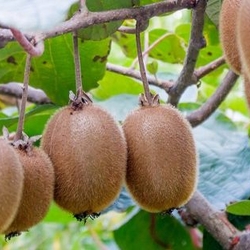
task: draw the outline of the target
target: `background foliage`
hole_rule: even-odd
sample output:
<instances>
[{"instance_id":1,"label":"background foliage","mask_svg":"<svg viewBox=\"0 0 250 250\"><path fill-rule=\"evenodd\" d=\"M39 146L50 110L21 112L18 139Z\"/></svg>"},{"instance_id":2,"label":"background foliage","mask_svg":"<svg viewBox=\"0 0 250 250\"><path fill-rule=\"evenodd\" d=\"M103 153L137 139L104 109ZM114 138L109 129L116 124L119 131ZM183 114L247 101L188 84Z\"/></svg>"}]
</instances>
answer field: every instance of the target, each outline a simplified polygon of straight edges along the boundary
<instances>
[{"instance_id":1,"label":"background foliage","mask_svg":"<svg viewBox=\"0 0 250 250\"><path fill-rule=\"evenodd\" d=\"M152 215L141 210L133 204L124 190L118 201L111 207L109 211L94 221L88 221L85 225L75 221L71 215L66 213L53 204L47 216L44 221L19 237L7 243L0 237L0 245L3 250L21 249L121 249L127 250L138 249L157 249L192 250L197 249L192 242L189 228L183 225L178 215L171 216ZM241 78L228 97L212 117L200 126L194 129L194 134L200 157L200 172L198 188L211 203L219 209L224 209L231 201L248 200L250 193L250 183L246 176L250 176L250 152L248 136L248 129L249 121L247 108L243 93ZM136 57L135 36L114 31L123 23L116 22L95 26L79 32L81 58L84 89L90 92L95 102L107 109L117 120L122 122L128 113L137 107L138 94L143 91L141 83L131 78L113 73L106 70L106 62L128 67L132 64ZM68 94L70 90L75 91L75 86L72 41L71 35L69 34L46 40L45 53L40 57L33 59L30 82L31 86L44 90L53 103L49 105L38 105L30 104L27 108L27 115L25 123L25 131L29 136L41 134L48 119L59 107L68 104ZM160 37L164 35L164 39L150 51L147 61L148 71L163 79L175 80L180 72L189 40L191 11L184 10L159 17L151 18L148 29L142 34L142 41L147 34L150 45ZM221 1L214 0L209 2L204 30L207 46L201 50L196 67L205 65L222 55L218 31L218 17ZM222 66L201 80L200 87L194 86L190 87L183 96L179 108L186 114L197 108L208 99L218 86L228 70L227 66ZM0 50L0 83L17 82L22 82L25 59L25 54L17 43L12 42ZM153 0L129 1L101 1L86 1L91 11L95 11L142 5L157 2ZM237 204L228 206L227 210L230 215L230 219L237 227L242 228L249 222L249 201L243 201ZM7 106L2 102L0 106L0 130L4 125L11 131L16 130L18 115L16 108ZM205 230L203 242L203 249L222 249ZM153 86L151 91L159 93L162 101L166 101L167 95L165 91ZM122 25L133 26L135 22L128 20ZM71 15L75 11L74 6L70 10ZM203 228L199 227L200 233L203 233Z\"/></svg>"}]
</instances>

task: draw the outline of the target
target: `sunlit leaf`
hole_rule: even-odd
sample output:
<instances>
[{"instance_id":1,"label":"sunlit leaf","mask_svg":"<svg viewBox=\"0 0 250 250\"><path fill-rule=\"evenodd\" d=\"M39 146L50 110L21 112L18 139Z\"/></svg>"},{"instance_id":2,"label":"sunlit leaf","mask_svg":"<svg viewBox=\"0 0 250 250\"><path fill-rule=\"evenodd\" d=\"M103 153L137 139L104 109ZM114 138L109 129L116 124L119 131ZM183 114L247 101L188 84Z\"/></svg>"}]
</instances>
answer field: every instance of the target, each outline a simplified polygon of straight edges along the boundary
<instances>
[{"instance_id":1,"label":"sunlit leaf","mask_svg":"<svg viewBox=\"0 0 250 250\"><path fill-rule=\"evenodd\" d=\"M234 203L231 204L226 207L226 210L227 212L235 215L250 216L250 200L244 200Z\"/></svg>"},{"instance_id":2,"label":"sunlit leaf","mask_svg":"<svg viewBox=\"0 0 250 250\"><path fill-rule=\"evenodd\" d=\"M143 92L143 89L142 84L131 78L122 76L122 75L117 74L110 72L106 72L106 73L104 77L100 82L99 80L99 84L98 88L92 90L91 92L95 98L100 99L106 99L119 94L131 94L138 95Z\"/></svg>"}]
</instances>

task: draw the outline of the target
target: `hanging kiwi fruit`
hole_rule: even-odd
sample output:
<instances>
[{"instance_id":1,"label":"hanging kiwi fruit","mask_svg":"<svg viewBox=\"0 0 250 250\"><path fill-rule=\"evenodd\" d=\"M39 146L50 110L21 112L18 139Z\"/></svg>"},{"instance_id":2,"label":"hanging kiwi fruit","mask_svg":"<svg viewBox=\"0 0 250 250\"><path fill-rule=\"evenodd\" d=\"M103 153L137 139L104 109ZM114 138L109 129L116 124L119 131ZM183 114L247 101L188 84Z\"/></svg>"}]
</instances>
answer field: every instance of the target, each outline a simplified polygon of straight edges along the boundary
<instances>
[{"instance_id":1,"label":"hanging kiwi fruit","mask_svg":"<svg viewBox=\"0 0 250 250\"><path fill-rule=\"evenodd\" d=\"M111 204L118 195L124 182L126 167L126 143L122 131L110 114L96 105L94 105L87 95L83 93L78 93L77 97L70 105L59 110L49 121L44 132L41 144L42 147L52 160L55 169L56 181L54 198L58 205L72 213L79 219L84 218L89 215L97 214Z\"/></svg>"},{"instance_id":2,"label":"hanging kiwi fruit","mask_svg":"<svg viewBox=\"0 0 250 250\"><path fill-rule=\"evenodd\" d=\"M240 6L242 1L240 0L224 0L221 7L219 23L220 37L221 42L225 57L225 58L227 62L231 68L236 74L240 74L241 72L241 65L242 65L240 57L239 52L237 41L237 18L241 16L239 13Z\"/></svg>"},{"instance_id":3,"label":"hanging kiwi fruit","mask_svg":"<svg viewBox=\"0 0 250 250\"><path fill-rule=\"evenodd\" d=\"M42 149L31 146L29 143L25 144L24 140L20 146L20 140L16 145L15 151L24 170L24 183L21 201L19 206L18 211L13 221L9 227L4 231L7 239L19 234L21 232L26 231L31 227L35 225L43 219L47 213L52 200L53 200L54 182L54 170L51 162L49 158Z\"/></svg>"},{"instance_id":4,"label":"hanging kiwi fruit","mask_svg":"<svg viewBox=\"0 0 250 250\"><path fill-rule=\"evenodd\" d=\"M250 15L249 17L250 9L250 2L247 0L240 0L240 5L237 26L237 43L239 50L243 71L242 73L246 76L247 79L250 79L250 45L249 41L250 23Z\"/></svg>"},{"instance_id":5,"label":"hanging kiwi fruit","mask_svg":"<svg viewBox=\"0 0 250 250\"><path fill-rule=\"evenodd\" d=\"M123 126L128 147L128 165L126 177L126 185L132 196L143 209L150 212L161 212L177 208L183 205L189 200L196 188L197 178L197 158L195 145L190 125L179 111L170 105L159 105L158 95L154 97L154 101L151 105L147 105L143 95L140 108L132 112L125 120Z\"/></svg>"},{"instance_id":6,"label":"hanging kiwi fruit","mask_svg":"<svg viewBox=\"0 0 250 250\"><path fill-rule=\"evenodd\" d=\"M170 105L160 105L158 95L151 95L145 72L141 50L139 25L137 25L136 37L138 56L145 94L140 96L140 101L141 107L128 115L123 124L128 150L128 158L126 178L126 185L129 192L140 207L149 212L153 213L170 211L174 208L177 208L185 204L191 197L196 188L198 171L197 164L198 164L195 144L190 125L180 112L175 108Z\"/></svg>"},{"instance_id":7,"label":"hanging kiwi fruit","mask_svg":"<svg viewBox=\"0 0 250 250\"><path fill-rule=\"evenodd\" d=\"M2 234L9 226L12 222L18 210L22 194L23 188L24 173L22 166L16 153L12 146L4 139L0 139L0 177L1 175L0 182L0 200L1 204L0 225L0 233Z\"/></svg>"},{"instance_id":8,"label":"hanging kiwi fruit","mask_svg":"<svg viewBox=\"0 0 250 250\"><path fill-rule=\"evenodd\" d=\"M24 77L23 92L17 130L11 143L13 147L14 155L14 163L16 158L23 171L19 175L23 174L24 177L21 197L17 212L14 217L12 222L5 228L3 232L7 241L14 236L18 236L21 232L26 231L31 227L35 225L42 220L45 216L53 199L54 187L54 169L49 158L42 149L33 147L33 143L41 137L39 136L29 137L23 133L23 128L25 116L25 110L27 99L28 84L31 65L31 56L27 54ZM10 137L8 137L9 141Z\"/></svg>"},{"instance_id":9,"label":"hanging kiwi fruit","mask_svg":"<svg viewBox=\"0 0 250 250\"><path fill-rule=\"evenodd\" d=\"M77 36L73 34L74 50L74 54L76 73L76 83L77 95L70 94L70 105L62 108L49 120L45 129L42 140L41 145L52 161L55 169L55 187L54 198L56 203L64 209L72 213L79 220L85 220L89 217L93 218L110 205L118 196L124 183L126 169L127 151L125 138L122 130L110 114L101 108L94 104L87 94L82 91L81 75Z\"/></svg>"}]
</instances>

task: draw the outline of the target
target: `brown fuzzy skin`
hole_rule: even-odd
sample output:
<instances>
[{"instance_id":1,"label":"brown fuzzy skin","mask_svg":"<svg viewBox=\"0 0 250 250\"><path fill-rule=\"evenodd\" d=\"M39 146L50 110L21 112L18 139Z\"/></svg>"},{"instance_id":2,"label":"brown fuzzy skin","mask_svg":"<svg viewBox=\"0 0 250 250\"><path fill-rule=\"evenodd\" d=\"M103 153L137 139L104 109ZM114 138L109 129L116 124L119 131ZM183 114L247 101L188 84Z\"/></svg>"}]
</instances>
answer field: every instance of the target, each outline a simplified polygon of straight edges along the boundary
<instances>
[{"instance_id":1,"label":"brown fuzzy skin","mask_svg":"<svg viewBox=\"0 0 250 250\"><path fill-rule=\"evenodd\" d=\"M10 146L4 139L0 139L0 197L0 233L3 233L6 229L12 222L17 212L20 202L22 194L23 187L24 173L22 166L15 151L12 146Z\"/></svg>"},{"instance_id":2,"label":"brown fuzzy skin","mask_svg":"<svg viewBox=\"0 0 250 250\"><path fill-rule=\"evenodd\" d=\"M43 136L41 145L51 158L55 169L56 179L56 184L54 198L58 205L75 215L84 213L89 214L97 213L109 206L115 199L118 195L124 182L126 170L127 152L126 144L122 129L118 125L111 116L106 111L90 103L88 106L84 106L82 110L74 110L69 106L61 109L54 115L48 123Z\"/></svg>"},{"instance_id":3,"label":"brown fuzzy skin","mask_svg":"<svg viewBox=\"0 0 250 250\"><path fill-rule=\"evenodd\" d=\"M250 4L249 0L241 0L241 5L239 11L238 24L237 29L237 33L238 39L237 39L239 51L243 68L243 72L245 76L249 79L250 79L250 14L249 16L250 10ZM248 90L247 93L249 92Z\"/></svg>"},{"instance_id":4,"label":"brown fuzzy skin","mask_svg":"<svg viewBox=\"0 0 250 250\"><path fill-rule=\"evenodd\" d=\"M19 207L17 215L12 223L5 232L6 236L7 235L14 232L20 232L28 230L31 227L35 225L43 219L48 211L50 204L53 199L54 183L54 170L51 162L49 158L43 150L39 148L34 148L28 153L23 150L16 149L16 152L19 156L20 161L24 169L24 185L21 203Z\"/></svg>"},{"instance_id":5,"label":"brown fuzzy skin","mask_svg":"<svg viewBox=\"0 0 250 250\"><path fill-rule=\"evenodd\" d=\"M179 111L170 105L160 105L152 107L148 106L142 107L132 112L125 120L123 126L128 147L128 166L126 178L126 184L129 191L135 200L144 210L154 213L166 211L172 208L176 208L186 203L191 197L196 188L198 171L197 164L197 155L194 141L189 123L185 119Z\"/></svg>"},{"instance_id":6,"label":"brown fuzzy skin","mask_svg":"<svg viewBox=\"0 0 250 250\"><path fill-rule=\"evenodd\" d=\"M240 0L224 0L221 8L220 15L220 20L219 24L220 32L220 38L226 60L229 65L233 71L237 74L241 74L241 63L237 42L237 17L241 15L237 14L239 13L240 5L242 1Z\"/></svg>"}]
</instances>

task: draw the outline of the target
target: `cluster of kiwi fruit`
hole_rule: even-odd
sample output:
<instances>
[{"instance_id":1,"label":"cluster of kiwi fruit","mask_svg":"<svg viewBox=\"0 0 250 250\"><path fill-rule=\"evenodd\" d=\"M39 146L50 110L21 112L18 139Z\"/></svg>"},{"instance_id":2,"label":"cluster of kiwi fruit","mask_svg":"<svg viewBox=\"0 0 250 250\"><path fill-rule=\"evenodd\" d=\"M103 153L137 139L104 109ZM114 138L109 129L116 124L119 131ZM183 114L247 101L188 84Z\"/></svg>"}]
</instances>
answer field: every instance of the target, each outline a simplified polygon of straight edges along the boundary
<instances>
[{"instance_id":1,"label":"cluster of kiwi fruit","mask_svg":"<svg viewBox=\"0 0 250 250\"><path fill-rule=\"evenodd\" d=\"M250 108L250 45L249 41L250 39L249 35L250 29L250 0L223 0L220 16L219 29L220 27L220 35L222 46L224 52L225 58L227 62L233 71L237 74L242 74L244 78L245 91L246 97L249 106Z\"/></svg>"},{"instance_id":2,"label":"cluster of kiwi fruit","mask_svg":"<svg viewBox=\"0 0 250 250\"><path fill-rule=\"evenodd\" d=\"M50 160L46 153L40 148L33 147L30 139L26 135L24 140L10 141L9 138L1 138L0 141L0 195L1 203L0 234L5 234L7 239L17 235L35 225L44 218L49 208L50 204L53 199L54 185L54 169Z\"/></svg>"},{"instance_id":3,"label":"cluster of kiwi fruit","mask_svg":"<svg viewBox=\"0 0 250 250\"><path fill-rule=\"evenodd\" d=\"M145 210L151 212L161 212L176 208L186 203L192 195L196 187L197 173L197 156L190 125L178 110L169 105L159 105L158 95L154 99L154 104L149 106L145 99L141 98L141 107L130 114L126 119L122 127L117 123L109 113L93 103L86 93L81 91L74 96L69 105L58 110L47 123L41 142L41 147L49 156L53 164L55 172L55 181L54 200L62 208L73 214L79 220L84 220L98 216L100 212L112 204L119 194L124 183L136 202Z\"/></svg>"},{"instance_id":4,"label":"cluster of kiwi fruit","mask_svg":"<svg viewBox=\"0 0 250 250\"><path fill-rule=\"evenodd\" d=\"M124 184L131 195L141 208L151 213L166 212L184 205L191 197L196 188L198 169L197 155L191 127L182 114L175 108L170 105L160 105L158 95L154 96L151 104L143 95L139 98L141 106L128 115L121 127L109 113L93 103L87 94L80 90L76 95L71 96L70 104L58 110L49 120L44 131L40 148L33 147L29 138L12 142L0 139L0 166L1 184L0 194L2 210L0 221L0 233L4 233L9 238L26 230L42 220L48 210L52 198L63 209L73 214L76 219L86 221L87 218L95 218L117 198Z\"/></svg>"}]
</instances>

